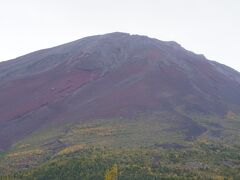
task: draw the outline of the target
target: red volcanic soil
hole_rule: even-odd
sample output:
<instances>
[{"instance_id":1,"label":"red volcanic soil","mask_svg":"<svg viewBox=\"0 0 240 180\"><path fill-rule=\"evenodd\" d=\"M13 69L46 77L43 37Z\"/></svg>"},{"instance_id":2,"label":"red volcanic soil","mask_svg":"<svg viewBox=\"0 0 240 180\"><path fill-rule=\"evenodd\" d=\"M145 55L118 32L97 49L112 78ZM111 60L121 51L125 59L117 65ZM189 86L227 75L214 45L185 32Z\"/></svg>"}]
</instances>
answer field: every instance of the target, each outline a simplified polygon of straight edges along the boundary
<instances>
[{"instance_id":1,"label":"red volcanic soil","mask_svg":"<svg viewBox=\"0 0 240 180\"><path fill-rule=\"evenodd\" d=\"M63 73L57 70L54 72L50 71L43 74L34 75L29 77L5 82L1 85L0 102L0 115L0 121L6 121L18 118L39 108L45 106L61 99L67 96L84 85L94 80L98 77L98 72L88 72L79 70L75 70L70 72Z\"/></svg>"},{"instance_id":2,"label":"red volcanic soil","mask_svg":"<svg viewBox=\"0 0 240 180\"><path fill-rule=\"evenodd\" d=\"M173 115L180 128L187 129L186 138L190 140L206 130L188 117L187 118L175 111L179 107L187 113L196 113L225 115L228 111L239 112L240 106L240 76L238 72L230 68L212 61L207 60L204 56L195 54L186 50L174 42L165 42L143 36L131 35L124 33L113 33L100 36L87 37L73 42L52 48L39 51L0 64L0 149L6 149L14 143L40 128L45 127L52 123L75 121L85 121L91 119L121 117L133 118L140 113L156 111L164 111Z\"/></svg>"}]
</instances>

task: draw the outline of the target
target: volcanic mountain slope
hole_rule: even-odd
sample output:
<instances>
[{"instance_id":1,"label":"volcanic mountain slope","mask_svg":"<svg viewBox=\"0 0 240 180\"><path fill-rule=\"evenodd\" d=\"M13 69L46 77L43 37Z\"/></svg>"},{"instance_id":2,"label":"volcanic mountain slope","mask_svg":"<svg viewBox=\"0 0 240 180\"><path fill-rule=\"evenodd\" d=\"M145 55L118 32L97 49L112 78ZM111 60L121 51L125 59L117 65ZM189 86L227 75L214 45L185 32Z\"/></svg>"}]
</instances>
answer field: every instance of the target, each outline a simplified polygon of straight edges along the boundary
<instances>
[{"instance_id":1,"label":"volcanic mountain slope","mask_svg":"<svg viewBox=\"0 0 240 180\"><path fill-rule=\"evenodd\" d=\"M160 112L172 117L167 121L176 124L177 128L186 130L186 139L192 139L206 131L204 127L191 119L191 114L212 115L223 117L229 114L234 115L240 113L240 73L230 68L216 62L207 60L203 55L198 55L186 50L175 42L167 42L142 36L123 33L113 33L109 34L87 37L73 42L48 49L41 50L12 60L0 63L0 149L6 149L18 141L39 129L46 127L50 124L88 121L94 119L107 119L120 117L129 119L133 119L140 114L148 115L154 112Z\"/></svg>"}]
</instances>

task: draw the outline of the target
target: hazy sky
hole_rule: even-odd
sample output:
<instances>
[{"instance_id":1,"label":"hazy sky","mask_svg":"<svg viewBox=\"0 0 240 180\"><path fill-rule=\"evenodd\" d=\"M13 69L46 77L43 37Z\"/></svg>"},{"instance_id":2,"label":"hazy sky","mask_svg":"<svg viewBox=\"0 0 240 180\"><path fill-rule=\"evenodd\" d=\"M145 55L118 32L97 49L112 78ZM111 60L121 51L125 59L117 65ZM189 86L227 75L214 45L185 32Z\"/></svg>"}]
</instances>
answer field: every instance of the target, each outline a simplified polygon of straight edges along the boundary
<instances>
[{"instance_id":1,"label":"hazy sky","mask_svg":"<svg viewBox=\"0 0 240 180\"><path fill-rule=\"evenodd\" d=\"M90 35L101 34L118 31L134 34L146 35L163 40L173 40L178 42L184 47L197 53L204 54L208 58L228 65L240 71L240 0L0 0L0 61L10 59L37 50L54 46L85 37Z\"/></svg>"}]
</instances>

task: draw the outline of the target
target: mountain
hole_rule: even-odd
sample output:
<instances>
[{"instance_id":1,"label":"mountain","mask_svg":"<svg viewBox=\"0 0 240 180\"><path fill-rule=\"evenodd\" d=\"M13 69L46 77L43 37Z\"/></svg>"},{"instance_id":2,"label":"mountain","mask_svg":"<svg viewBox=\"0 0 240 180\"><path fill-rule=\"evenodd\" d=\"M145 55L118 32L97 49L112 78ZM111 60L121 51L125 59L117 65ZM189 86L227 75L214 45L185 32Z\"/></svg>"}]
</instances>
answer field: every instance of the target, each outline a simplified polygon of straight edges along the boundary
<instances>
[{"instance_id":1,"label":"mountain","mask_svg":"<svg viewBox=\"0 0 240 180\"><path fill-rule=\"evenodd\" d=\"M0 150L6 151L12 148L29 146L34 147L38 145L55 153L70 145L76 144L80 139L72 139L82 137L83 131L78 129L81 133L74 136L75 131L69 130L69 123L77 128L81 124L98 123L84 133L90 133L87 144L98 144L107 146L105 137L110 141L108 135L114 134L110 127L99 128L99 122L112 123L119 133L120 125L128 134L119 136L117 140L122 147L126 146L128 140L132 144L140 145L145 143L161 147L183 147L172 140L181 138L183 142L192 142L204 136L212 140L215 138L230 137L229 133L231 128L238 128L240 124L238 120L240 109L240 73L229 67L207 59L203 56L187 50L177 43L172 41L162 41L144 36L116 32L108 34L88 37L79 40L55 47L38 51L7 61L0 63ZM98 135L97 140L93 142L91 133ZM71 131L72 134L62 135ZM160 141L161 136L166 141ZM231 136L235 135L235 129ZM34 141L28 140L33 137ZM81 142L87 140L82 138ZM33 142L34 146L29 142Z\"/></svg>"},{"instance_id":2,"label":"mountain","mask_svg":"<svg viewBox=\"0 0 240 180\"><path fill-rule=\"evenodd\" d=\"M185 112L223 115L230 111L239 111L240 103L240 73L219 63L207 60L203 55L198 55L186 50L174 42L165 42L143 36L131 35L124 33L112 33L104 35L88 37L66 44L52 48L42 50L8 61L0 63L0 143L2 149L8 147L17 140L52 122L73 121L81 121L93 118L106 118L118 116L129 117L134 116L139 113L151 111L164 111L174 113L179 116L176 109L180 109ZM192 123L187 119L183 119L184 123Z\"/></svg>"}]
</instances>

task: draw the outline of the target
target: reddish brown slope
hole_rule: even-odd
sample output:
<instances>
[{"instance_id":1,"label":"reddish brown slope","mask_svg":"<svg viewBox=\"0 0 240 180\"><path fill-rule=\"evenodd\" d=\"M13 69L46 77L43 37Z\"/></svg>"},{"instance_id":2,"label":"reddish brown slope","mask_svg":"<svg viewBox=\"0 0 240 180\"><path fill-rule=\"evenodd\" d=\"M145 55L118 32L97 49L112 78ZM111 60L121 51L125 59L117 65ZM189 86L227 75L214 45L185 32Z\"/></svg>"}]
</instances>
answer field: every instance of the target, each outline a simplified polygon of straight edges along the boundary
<instances>
[{"instance_id":1,"label":"reddish brown slope","mask_svg":"<svg viewBox=\"0 0 240 180\"><path fill-rule=\"evenodd\" d=\"M114 33L106 35L90 37L50 49L43 50L9 61L0 64L0 148L6 148L16 141L38 129L51 123L87 120L91 118L122 117L133 117L140 113L154 111L164 111L175 115L180 127L191 129L192 134L200 134L204 129L187 118L177 113L175 109L180 108L186 112L195 113L212 113L223 115L229 111L239 111L240 103L240 76L238 72L215 62L209 61L204 57L185 50L175 42L165 42L141 36L133 36L123 33Z\"/></svg>"}]
</instances>

